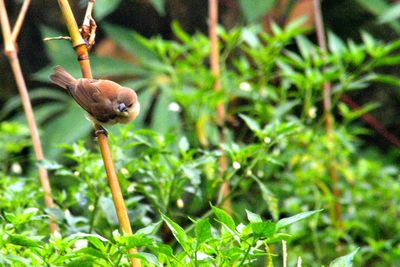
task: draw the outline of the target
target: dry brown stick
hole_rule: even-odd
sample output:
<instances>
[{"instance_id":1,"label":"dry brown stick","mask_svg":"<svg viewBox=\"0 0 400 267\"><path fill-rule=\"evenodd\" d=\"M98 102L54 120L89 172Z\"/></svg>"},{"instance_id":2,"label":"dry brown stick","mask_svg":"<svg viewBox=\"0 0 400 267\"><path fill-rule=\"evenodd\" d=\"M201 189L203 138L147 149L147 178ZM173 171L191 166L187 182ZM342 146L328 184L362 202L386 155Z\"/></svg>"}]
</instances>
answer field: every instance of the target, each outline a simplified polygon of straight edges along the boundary
<instances>
[{"instance_id":1,"label":"dry brown stick","mask_svg":"<svg viewBox=\"0 0 400 267\"><path fill-rule=\"evenodd\" d=\"M340 196L340 191L338 183L335 154L334 153L334 147L333 124L333 117L331 111L331 86L330 82L325 82L323 86L323 103L325 115L325 126L327 135L328 143L328 147L330 155L329 169L329 173L332 183L334 199L335 217L338 227L342 228L343 225L342 218L341 206L339 202ZM319 45L324 54L327 50L323 19L319 0L314 0L314 5L315 21L316 31Z\"/></svg>"},{"instance_id":2,"label":"dry brown stick","mask_svg":"<svg viewBox=\"0 0 400 267\"><path fill-rule=\"evenodd\" d=\"M111 192L113 197L115 207L122 232L127 235L132 235L132 231L124 200L116 173L110 150L107 136L103 131L96 131L97 138L108 178ZM67 0L58 0L59 5L63 15L67 27L72 40L72 45L76 52L81 69L82 74L84 78L92 78L90 63L88 52L85 42L80 33L75 19L70 6ZM140 267L141 263L139 259L131 257L131 267ZM132 248L127 251L131 254L137 253L136 248ZM96 130L98 130L99 126L95 126Z\"/></svg>"},{"instance_id":3,"label":"dry brown stick","mask_svg":"<svg viewBox=\"0 0 400 267\"><path fill-rule=\"evenodd\" d=\"M31 0L25 0L22 6L12 32L12 39L15 43L16 42L24 21L28 8L30 4Z\"/></svg>"},{"instance_id":4,"label":"dry brown stick","mask_svg":"<svg viewBox=\"0 0 400 267\"><path fill-rule=\"evenodd\" d=\"M48 41L59 40L66 40L71 41L71 37L67 36L59 36L57 37L47 37L42 40L46 42Z\"/></svg>"},{"instance_id":5,"label":"dry brown stick","mask_svg":"<svg viewBox=\"0 0 400 267\"><path fill-rule=\"evenodd\" d=\"M20 95L23 107L30 131L35 155L37 161L45 160L38 131L27 89L20 64L14 39L12 34L7 12L5 8L4 0L0 0L0 15L4 45L4 51L11 65ZM51 193L51 188L47 171L44 167L39 166L38 169L41 186L44 194L44 200L46 208L53 208L54 204ZM20 14L18 20L19 22L14 29L15 37L16 38L21 27L24 16ZM50 218L49 226L51 234L59 227L54 223L52 218ZM25 14L29 4L29 0L25 0L21 12Z\"/></svg>"},{"instance_id":6,"label":"dry brown stick","mask_svg":"<svg viewBox=\"0 0 400 267\"><path fill-rule=\"evenodd\" d=\"M87 40L89 46L89 50L95 43L95 35L97 26L92 16L95 0L88 0L88 3L83 22L80 31L84 39Z\"/></svg>"},{"instance_id":7,"label":"dry brown stick","mask_svg":"<svg viewBox=\"0 0 400 267\"><path fill-rule=\"evenodd\" d=\"M210 49L210 60L211 70L213 75L215 79L214 88L215 91L221 91L220 68L220 64L218 42L217 30L218 16L218 0L209 0L209 27ZM224 127L225 121L225 109L223 103L218 103L216 110L216 117L219 133L219 139L220 145L224 144L226 140L225 139ZM219 199L226 199L222 204L222 208L226 211L231 214L232 212L231 202L230 199L226 198L230 193L229 181L223 181L221 186L219 195ZM219 170L221 177L227 169L228 165L228 161L225 155L221 155L219 159Z\"/></svg>"}]
</instances>

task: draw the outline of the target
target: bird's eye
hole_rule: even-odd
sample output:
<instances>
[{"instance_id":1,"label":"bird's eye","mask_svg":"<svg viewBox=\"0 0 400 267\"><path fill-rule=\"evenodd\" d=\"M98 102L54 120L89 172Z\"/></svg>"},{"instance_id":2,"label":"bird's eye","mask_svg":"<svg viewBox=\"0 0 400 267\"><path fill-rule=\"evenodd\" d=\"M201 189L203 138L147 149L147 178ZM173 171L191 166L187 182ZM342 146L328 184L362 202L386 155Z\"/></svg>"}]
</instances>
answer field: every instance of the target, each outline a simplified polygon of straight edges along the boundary
<instances>
[{"instance_id":1,"label":"bird's eye","mask_svg":"<svg viewBox=\"0 0 400 267\"><path fill-rule=\"evenodd\" d=\"M133 103L132 103L127 106L129 108L131 108L132 107Z\"/></svg>"}]
</instances>

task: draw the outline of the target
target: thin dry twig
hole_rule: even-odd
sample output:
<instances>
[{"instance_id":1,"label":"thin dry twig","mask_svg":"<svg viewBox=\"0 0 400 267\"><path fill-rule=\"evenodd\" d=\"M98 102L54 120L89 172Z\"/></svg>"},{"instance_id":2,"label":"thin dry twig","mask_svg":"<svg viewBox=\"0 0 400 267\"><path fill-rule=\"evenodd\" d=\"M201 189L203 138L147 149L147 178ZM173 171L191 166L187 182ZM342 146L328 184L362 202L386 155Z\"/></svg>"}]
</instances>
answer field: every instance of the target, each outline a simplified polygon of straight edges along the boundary
<instances>
[{"instance_id":1,"label":"thin dry twig","mask_svg":"<svg viewBox=\"0 0 400 267\"><path fill-rule=\"evenodd\" d=\"M132 235L132 231L125 204L112 158L108 142L108 138L104 131L97 131L99 126L96 125L96 134L109 182L110 188L113 198L118 218L122 232L127 235ZM88 49L84 40L79 30L70 6L67 0L58 0L59 5L66 23L68 30L72 40L72 45L76 52L81 69L82 74L84 78L92 78ZM141 263L139 259L131 257L131 267L140 267ZM127 251L131 254L136 254L137 252L136 248L132 248Z\"/></svg>"},{"instance_id":2,"label":"thin dry twig","mask_svg":"<svg viewBox=\"0 0 400 267\"><path fill-rule=\"evenodd\" d=\"M299 256L297 260L297 267L302 267L302 258Z\"/></svg>"},{"instance_id":3,"label":"thin dry twig","mask_svg":"<svg viewBox=\"0 0 400 267\"><path fill-rule=\"evenodd\" d=\"M46 42L48 41L59 40L66 40L70 41L72 40L71 37L67 36L60 36L56 37L47 37L42 40Z\"/></svg>"},{"instance_id":4,"label":"thin dry twig","mask_svg":"<svg viewBox=\"0 0 400 267\"><path fill-rule=\"evenodd\" d=\"M342 228L343 225L342 218L341 206L339 202L340 196L341 195L338 183L335 154L333 148L334 144L333 125L333 117L331 111L331 86L330 82L325 82L323 86L323 100L325 116L325 126L327 135L328 143L328 147L330 156L329 169L329 175L332 181L334 200L335 217L338 227ZM319 45L322 51L325 52L327 51L325 31L324 30L324 26L321 9L319 0L314 0L314 5L315 21L316 31Z\"/></svg>"},{"instance_id":5,"label":"thin dry twig","mask_svg":"<svg viewBox=\"0 0 400 267\"><path fill-rule=\"evenodd\" d=\"M285 240L282 240L282 257L283 265L281 266L286 267L287 267L287 244Z\"/></svg>"},{"instance_id":6,"label":"thin dry twig","mask_svg":"<svg viewBox=\"0 0 400 267\"><path fill-rule=\"evenodd\" d=\"M217 30L218 16L218 0L209 0L209 26L210 50L210 59L211 71L215 78L214 89L216 91L221 91L220 68L220 64L218 42ZM225 109L223 103L218 103L216 110L216 116L219 134L219 142L221 145L226 143L224 130L225 118ZM226 211L231 214L232 213L231 200L225 197L230 194L230 187L228 181L223 181L220 189L219 198L220 200L225 199L225 200L222 204L222 208ZM225 155L221 155L219 159L219 170L221 177L227 169L228 165L228 161Z\"/></svg>"},{"instance_id":7,"label":"thin dry twig","mask_svg":"<svg viewBox=\"0 0 400 267\"><path fill-rule=\"evenodd\" d=\"M44 157L40 139L28 92L22 72L14 39L17 37L21 27L24 15L28 7L30 0L25 0L25 1L21 10L22 16L20 13L17 24L14 29L14 38L12 34L7 12L5 8L4 0L0 0L0 15L4 45L4 50L12 68L19 92L31 135L35 156L37 161L43 161ZM44 195L44 200L46 208L53 208L54 204L51 193L51 188L47 171L44 167L40 166L38 168L40 182ZM57 224L54 223L54 218L50 218L49 227L52 234L58 229Z\"/></svg>"},{"instance_id":8,"label":"thin dry twig","mask_svg":"<svg viewBox=\"0 0 400 267\"><path fill-rule=\"evenodd\" d=\"M30 4L31 0L25 0L22 6L12 32L12 39L15 43L16 42L23 24L24 20L26 16L27 11Z\"/></svg>"},{"instance_id":9,"label":"thin dry twig","mask_svg":"<svg viewBox=\"0 0 400 267\"><path fill-rule=\"evenodd\" d=\"M97 25L95 21L92 16L95 0L89 0L85 14L84 20L80 29L79 29L84 40L87 41L88 49L90 50L93 46L95 44L95 40Z\"/></svg>"}]
</instances>

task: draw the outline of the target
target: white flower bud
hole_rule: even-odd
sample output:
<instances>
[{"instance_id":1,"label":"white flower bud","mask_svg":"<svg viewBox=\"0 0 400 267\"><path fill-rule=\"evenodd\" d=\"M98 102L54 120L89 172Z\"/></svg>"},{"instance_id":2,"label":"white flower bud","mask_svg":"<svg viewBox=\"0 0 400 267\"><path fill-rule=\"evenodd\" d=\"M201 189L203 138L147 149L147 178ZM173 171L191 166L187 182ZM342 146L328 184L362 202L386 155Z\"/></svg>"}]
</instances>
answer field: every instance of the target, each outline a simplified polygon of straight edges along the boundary
<instances>
[{"instance_id":1,"label":"white flower bud","mask_svg":"<svg viewBox=\"0 0 400 267\"><path fill-rule=\"evenodd\" d=\"M184 206L184 202L180 197L178 200L177 198L176 204L178 208L182 209Z\"/></svg>"},{"instance_id":2,"label":"white flower bud","mask_svg":"<svg viewBox=\"0 0 400 267\"><path fill-rule=\"evenodd\" d=\"M121 168L120 172L124 175L125 175L125 176L129 174L129 171L125 168Z\"/></svg>"},{"instance_id":3,"label":"white flower bud","mask_svg":"<svg viewBox=\"0 0 400 267\"><path fill-rule=\"evenodd\" d=\"M21 174L22 172L22 168L20 164L18 163L13 163L11 166L11 172L17 174Z\"/></svg>"},{"instance_id":4,"label":"white flower bud","mask_svg":"<svg viewBox=\"0 0 400 267\"><path fill-rule=\"evenodd\" d=\"M180 112L181 110L181 109L180 105L175 102L171 102L168 106L168 109L173 112Z\"/></svg>"},{"instance_id":5,"label":"white flower bud","mask_svg":"<svg viewBox=\"0 0 400 267\"><path fill-rule=\"evenodd\" d=\"M233 161L232 167L236 170L240 169L241 167L240 163L235 161L234 163Z\"/></svg>"},{"instance_id":6,"label":"white flower bud","mask_svg":"<svg viewBox=\"0 0 400 267\"><path fill-rule=\"evenodd\" d=\"M239 86L240 90L248 92L252 90L251 85L247 82L241 82Z\"/></svg>"},{"instance_id":7,"label":"white flower bud","mask_svg":"<svg viewBox=\"0 0 400 267\"><path fill-rule=\"evenodd\" d=\"M77 249L79 249L84 248L88 246L88 240L84 239L80 239L82 240L78 240L74 243L74 247Z\"/></svg>"}]
</instances>

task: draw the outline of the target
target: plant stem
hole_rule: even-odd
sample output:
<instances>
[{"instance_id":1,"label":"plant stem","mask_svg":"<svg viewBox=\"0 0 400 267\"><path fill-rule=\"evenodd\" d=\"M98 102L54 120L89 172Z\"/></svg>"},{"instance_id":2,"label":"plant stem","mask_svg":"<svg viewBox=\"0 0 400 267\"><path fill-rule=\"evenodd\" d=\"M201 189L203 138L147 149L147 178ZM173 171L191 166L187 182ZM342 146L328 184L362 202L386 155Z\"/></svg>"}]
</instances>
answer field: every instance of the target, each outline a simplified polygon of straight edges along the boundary
<instances>
[{"instance_id":1,"label":"plant stem","mask_svg":"<svg viewBox=\"0 0 400 267\"><path fill-rule=\"evenodd\" d=\"M95 218L98 208L98 203L101 196L102 195L98 196L97 194L95 195L94 208L92 212L92 215L90 219L90 223L89 232L90 234L93 230L94 226Z\"/></svg>"},{"instance_id":2,"label":"plant stem","mask_svg":"<svg viewBox=\"0 0 400 267\"><path fill-rule=\"evenodd\" d=\"M23 3L16 22L15 23L12 33L12 39L15 43L16 42L21 29L27 12L28 8L30 4L31 0L25 0Z\"/></svg>"},{"instance_id":3,"label":"plant stem","mask_svg":"<svg viewBox=\"0 0 400 267\"><path fill-rule=\"evenodd\" d=\"M210 50L210 59L211 71L215 79L214 88L215 91L221 91L220 68L220 64L218 42L217 30L218 16L218 0L209 0L209 26ZM225 144L226 140L225 139L224 127L225 119L225 109L223 103L217 103L216 114L217 123L219 134L219 141L220 145ZM228 166L228 161L226 155L219 156L219 168L220 176L222 177ZM230 191L229 181L225 180L222 183L220 190L220 195L223 197L229 195ZM232 214L232 207L230 199L227 199L223 204L222 208L230 214Z\"/></svg>"},{"instance_id":4,"label":"plant stem","mask_svg":"<svg viewBox=\"0 0 400 267\"><path fill-rule=\"evenodd\" d=\"M132 231L123 196L121 190L109 147L107 135L104 132L96 131L97 138L108 178L109 184L121 229L124 235L132 235ZM82 74L84 78L92 78L92 74L90 66L90 62L87 48L83 39L80 33L75 19L70 6L67 0L58 0L59 5L66 23L68 30L72 40L72 45L76 52L81 69ZM131 257L131 267L138 267L142 265L139 259ZM137 253L136 248L132 248L127 251L131 254ZM95 125L96 130L98 130L100 126Z\"/></svg>"},{"instance_id":5,"label":"plant stem","mask_svg":"<svg viewBox=\"0 0 400 267\"><path fill-rule=\"evenodd\" d=\"M25 0L17 21L17 23L12 34L7 12L5 8L4 0L0 0L0 16L5 50L5 54L9 60L17 85L30 132L36 159L38 161L44 160L44 157L40 139L28 92L26 84L24 79L15 44L15 40L17 37L20 29L30 1L29 0ZM43 190L45 206L48 208L54 207L54 204L51 193L51 188L47 171L44 167L39 166L38 169L41 186ZM58 227L54 222L54 218L50 218L49 227L51 233L54 233Z\"/></svg>"},{"instance_id":6,"label":"plant stem","mask_svg":"<svg viewBox=\"0 0 400 267\"><path fill-rule=\"evenodd\" d=\"M325 125L327 136L328 147L329 153L329 175L332 181L333 192L334 198L334 207L335 211L336 221L338 228L343 228L341 207L339 202L340 196L340 191L338 183L335 154L334 149L333 121L333 117L331 111L331 97L330 93L331 89L331 85L330 82L325 82L323 86L323 100L325 116ZM314 0L314 5L315 21L316 31L319 45L321 49L324 53L327 51L326 40L323 21L321 9L319 0Z\"/></svg>"},{"instance_id":7,"label":"plant stem","mask_svg":"<svg viewBox=\"0 0 400 267\"><path fill-rule=\"evenodd\" d=\"M245 261L248 256L251 249L254 245L254 238L253 241L251 245L249 245L249 246L245 252L245 255L244 255L242 260L241 261L238 266L239 267L243 266L243 265Z\"/></svg>"}]
</instances>

